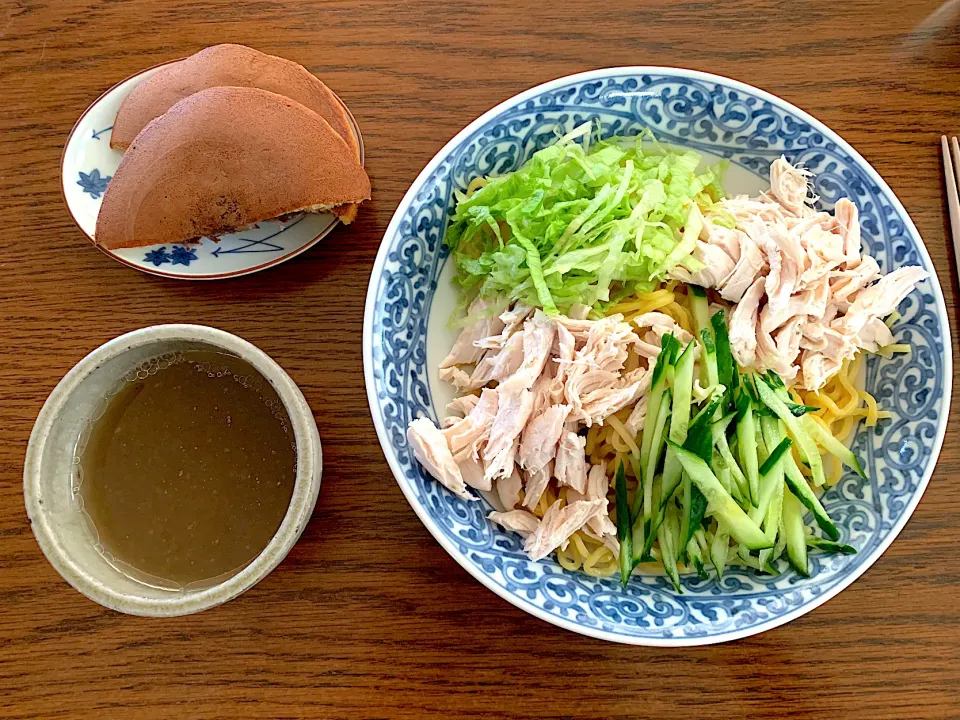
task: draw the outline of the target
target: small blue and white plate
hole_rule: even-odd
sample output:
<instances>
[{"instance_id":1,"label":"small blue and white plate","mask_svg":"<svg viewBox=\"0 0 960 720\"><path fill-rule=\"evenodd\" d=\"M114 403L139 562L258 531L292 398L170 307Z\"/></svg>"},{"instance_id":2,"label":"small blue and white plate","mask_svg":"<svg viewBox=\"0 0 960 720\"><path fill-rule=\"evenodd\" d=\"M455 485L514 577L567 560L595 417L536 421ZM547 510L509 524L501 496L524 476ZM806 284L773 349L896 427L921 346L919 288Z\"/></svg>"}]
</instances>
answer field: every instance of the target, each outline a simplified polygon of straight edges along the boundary
<instances>
[{"instance_id":1,"label":"small blue and white plate","mask_svg":"<svg viewBox=\"0 0 960 720\"><path fill-rule=\"evenodd\" d=\"M113 250L98 248L120 262L150 274L181 279L202 280L220 279L249 274L281 263L307 250L329 234L340 223L333 214L297 214L282 222L275 220L263 222L251 229L222 236L218 243L206 237L197 244L171 244ZM96 220L104 192L123 155L122 151L111 149L109 145L112 126L120 105L135 85L151 76L168 62L138 73L110 88L88 108L76 123L66 143L61 162L62 193L69 212L80 229L92 242L95 234ZM364 159L363 140L355 120L349 110L344 106L360 148L361 164Z\"/></svg>"},{"instance_id":2,"label":"small blue and white plate","mask_svg":"<svg viewBox=\"0 0 960 720\"><path fill-rule=\"evenodd\" d=\"M570 630L606 640L657 646L687 646L733 640L774 628L811 611L852 583L880 556L906 524L930 478L943 441L951 393L952 351L944 302L933 264L911 219L886 183L852 147L816 119L773 95L726 78L693 71L653 67L628 67L598 70L555 80L527 91L488 111L452 139L427 165L402 200L386 232L371 277L366 304L363 353L368 400L386 458L409 503L443 548L484 585L526 612ZM484 499L465 503L425 474L410 453L404 432L410 420L421 415L437 420L452 393L438 378L437 366L456 338L445 326L455 299L443 236L454 204L453 191L478 176L503 174L519 167L532 153L555 140L555 131L598 119L605 134L632 135L649 126L662 141L699 150L708 160L729 159L724 185L731 193L755 193L767 188L769 164L781 154L813 171L823 207L830 210L838 197L851 197L860 208L865 245L884 271L917 263L932 273L899 307L903 317L894 327L898 342L911 344L914 352L887 360L875 356L867 362L866 387L893 416L873 429L862 428L853 447L870 478L866 483L850 472L822 498L846 542L859 550L853 556L810 554L812 575L806 579L789 570L776 578L737 568L728 569L722 580L684 576L682 595L675 592L663 576L635 574L624 591L616 577L602 580L563 570L552 558L535 564L523 554L519 536L501 530L485 518L491 508Z\"/></svg>"}]
</instances>

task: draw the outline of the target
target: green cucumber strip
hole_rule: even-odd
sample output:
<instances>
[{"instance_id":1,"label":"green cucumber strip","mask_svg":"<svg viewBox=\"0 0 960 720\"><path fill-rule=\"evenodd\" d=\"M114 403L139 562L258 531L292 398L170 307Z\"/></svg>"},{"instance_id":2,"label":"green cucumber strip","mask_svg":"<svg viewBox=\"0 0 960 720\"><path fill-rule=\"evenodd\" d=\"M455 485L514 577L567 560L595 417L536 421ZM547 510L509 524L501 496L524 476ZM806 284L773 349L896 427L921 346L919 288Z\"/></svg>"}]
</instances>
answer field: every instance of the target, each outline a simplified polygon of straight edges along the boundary
<instances>
[{"instance_id":1,"label":"green cucumber strip","mask_svg":"<svg viewBox=\"0 0 960 720\"><path fill-rule=\"evenodd\" d=\"M692 395L694 359L694 343L690 342L676 362L673 389L669 438L673 443L682 443L686 440L689 426ZM661 500L661 508L668 501L681 482L682 474L679 462L668 447L664 463L663 480L663 492Z\"/></svg>"},{"instance_id":2,"label":"green cucumber strip","mask_svg":"<svg viewBox=\"0 0 960 720\"><path fill-rule=\"evenodd\" d=\"M714 392L690 423L688 430L688 436L696 432L704 431L708 439L712 440L712 426L717 419L714 417L715 411L719 408L723 401L723 393L719 392Z\"/></svg>"},{"instance_id":3,"label":"green cucumber strip","mask_svg":"<svg viewBox=\"0 0 960 720\"><path fill-rule=\"evenodd\" d=\"M771 575L776 576L781 574L780 570L772 564L769 560L765 562L761 560L763 571ZM763 552L771 552L769 551L760 551Z\"/></svg>"},{"instance_id":4,"label":"green cucumber strip","mask_svg":"<svg viewBox=\"0 0 960 720\"><path fill-rule=\"evenodd\" d=\"M693 381L694 355L694 343L690 342L677 360L675 366L675 374L673 386L673 398L671 424L669 438L674 442L681 443L686 439L690 418Z\"/></svg>"},{"instance_id":5,"label":"green cucumber strip","mask_svg":"<svg viewBox=\"0 0 960 720\"><path fill-rule=\"evenodd\" d=\"M785 452L781 452L779 458L768 466L765 462L766 472L761 474L759 495L757 505L748 509L748 516L757 524L761 526L768 514L770 506L783 484L784 474L783 464L787 456ZM784 438L783 447L789 448L790 438ZM775 539L774 535L771 540Z\"/></svg>"},{"instance_id":6,"label":"green cucumber strip","mask_svg":"<svg viewBox=\"0 0 960 720\"><path fill-rule=\"evenodd\" d=\"M749 567L760 572L764 572L764 567L760 564L758 559L742 552L739 552L735 558L738 563L744 566Z\"/></svg>"},{"instance_id":7,"label":"green cucumber strip","mask_svg":"<svg viewBox=\"0 0 960 720\"><path fill-rule=\"evenodd\" d=\"M829 537L836 539L840 533L828 515L817 497L812 491L793 458L789 457L784 464L784 479L789 489L813 515L816 522ZM771 442L776 442L787 436L780 420L769 418L762 421L765 437L769 436Z\"/></svg>"},{"instance_id":8,"label":"green cucumber strip","mask_svg":"<svg viewBox=\"0 0 960 720\"><path fill-rule=\"evenodd\" d=\"M811 548L827 553L840 553L846 555L856 554L857 550L852 546L838 542L827 540L813 536L806 536L806 545Z\"/></svg>"},{"instance_id":9,"label":"green cucumber strip","mask_svg":"<svg viewBox=\"0 0 960 720\"><path fill-rule=\"evenodd\" d=\"M760 382L756 385L761 401L768 407L783 421L799 448L802 456L809 465L813 474L814 484L820 486L825 484L825 477L821 459L816 443L802 425L799 419L794 416L783 402L766 382Z\"/></svg>"},{"instance_id":10,"label":"green cucumber strip","mask_svg":"<svg viewBox=\"0 0 960 720\"><path fill-rule=\"evenodd\" d=\"M643 475L643 483L642 504L644 521L648 527L653 514L653 482L664 446L666 424L669 418L669 408L671 401L671 392L668 388L661 396L657 416L656 426L650 431L651 442L648 452L646 464L642 463ZM638 492L633 509L634 515L639 515L639 499L640 495ZM645 429L645 438L647 433Z\"/></svg>"},{"instance_id":11,"label":"green cucumber strip","mask_svg":"<svg viewBox=\"0 0 960 720\"><path fill-rule=\"evenodd\" d=\"M767 510L763 521L762 528L768 540L774 543L778 537L782 519L782 507L784 492L783 472L781 468L777 473L778 477L772 497L767 504ZM759 558L764 567L771 561L773 549L760 550Z\"/></svg>"},{"instance_id":12,"label":"green cucumber strip","mask_svg":"<svg viewBox=\"0 0 960 720\"><path fill-rule=\"evenodd\" d=\"M732 537L750 549L761 549L774 546L768 541L761 529L744 512L730 494L726 492L707 464L698 456L668 440L669 445L674 451L684 470L704 495L713 514L720 520L725 521Z\"/></svg>"},{"instance_id":13,"label":"green cucumber strip","mask_svg":"<svg viewBox=\"0 0 960 720\"><path fill-rule=\"evenodd\" d=\"M701 380L705 382L708 387L719 386L719 378L715 346L709 327L700 330L700 340L702 348Z\"/></svg>"},{"instance_id":14,"label":"green cucumber strip","mask_svg":"<svg viewBox=\"0 0 960 720\"><path fill-rule=\"evenodd\" d=\"M692 483L686 474L682 474L682 479L680 489L680 495L681 499L680 504L680 533L678 546L681 552L678 561L687 562L686 555L688 535L692 535L691 526L692 500Z\"/></svg>"},{"instance_id":15,"label":"green cucumber strip","mask_svg":"<svg viewBox=\"0 0 960 720\"><path fill-rule=\"evenodd\" d=\"M698 335L703 328L709 327L709 308L705 289L699 286L693 285L688 285L688 289L691 309Z\"/></svg>"},{"instance_id":16,"label":"green cucumber strip","mask_svg":"<svg viewBox=\"0 0 960 720\"><path fill-rule=\"evenodd\" d=\"M711 419L723 400L722 393L716 393L706 405L699 411L690 424L686 439L683 443L684 447L708 462L711 460L714 440Z\"/></svg>"},{"instance_id":17,"label":"green cucumber strip","mask_svg":"<svg viewBox=\"0 0 960 720\"><path fill-rule=\"evenodd\" d=\"M701 374L701 379L708 387L718 385L718 374L715 344L709 317L709 309L705 290L699 287L694 291L691 285L690 296L690 304L695 324L696 338L701 344L702 350L700 366Z\"/></svg>"},{"instance_id":18,"label":"green cucumber strip","mask_svg":"<svg viewBox=\"0 0 960 720\"><path fill-rule=\"evenodd\" d=\"M868 479L854 453L840 441L831 434L821 425L811 417L804 417L801 421L802 426L809 432L815 442L847 466L854 470L861 478Z\"/></svg>"},{"instance_id":19,"label":"green cucumber strip","mask_svg":"<svg viewBox=\"0 0 960 720\"><path fill-rule=\"evenodd\" d=\"M615 482L616 516L617 534L620 545L620 554L619 559L621 583L625 588L633 569L632 562L632 524L630 518L630 511L627 493L625 472L623 463L620 463L616 471Z\"/></svg>"},{"instance_id":20,"label":"green cucumber strip","mask_svg":"<svg viewBox=\"0 0 960 720\"><path fill-rule=\"evenodd\" d=\"M734 363L725 318L723 311L717 311L710 320L713 331L715 343L718 374L718 381L727 388L728 395L732 399L734 384Z\"/></svg>"},{"instance_id":21,"label":"green cucumber strip","mask_svg":"<svg viewBox=\"0 0 960 720\"><path fill-rule=\"evenodd\" d=\"M691 495L686 527L686 536L688 544L694 538L695 534L698 530L702 530L702 522L704 518L708 504L706 498L697 486L693 485L691 489Z\"/></svg>"},{"instance_id":22,"label":"green cucumber strip","mask_svg":"<svg viewBox=\"0 0 960 720\"><path fill-rule=\"evenodd\" d=\"M782 460L784 456L789 450L793 443L789 437L784 437L775 447L759 469L759 473L761 477L769 474L772 470Z\"/></svg>"},{"instance_id":23,"label":"green cucumber strip","mask_svg":"<svg viewBox=\"0 0 960 720\"><path fill-rule=\"evenodd\" d=\"M785 464L785 481L789 489L812 514L817 524L832 540L836 540L841 536L835 524L830 518L820 501L814 493L791 456Z\"/></svg>"},{"instance_id":24,"label":"green cucumber strip","mask_svg":"<svg viewBox=\"0 0 960 720\"><path fill-rule=\"evenodd\" d=\"M756 506L759 501L759 468L755 421L752 408L752 403L747 395L743 394L740 401L742 414L736 427L741 465L747 481L747 489L751 503Z\"/></svg>"},{"instance_id":25,"label":"green cucumber strip","mask_svg":"<svg viewBox=\"0 0 960 720\"><path fill-rule=\"evenodd\" d=\"M664 517L664 509L658 509L651 521L647 523L647 529L645 536L644 543L639 553L636 545L634 548L634 558L635 564L650 559L652 550L652 545L658 536L660 527ZM652 503L654 507L660 508L660 501L662 478L656 477L653 484Z\"/></svg>"},{"instance_id":26,"label":"green cucumber strip","mask_svg":"<svg viewBox=\"0 0 960 720\"><path fill-rule=\"evenodd\" d=\"M686 546L686 553L699 577L706 580L708 576L705 567L701 549L695 538L692 535Z\"/></svg>"},{"instance_id":27,"label":"green cucumber strip","mask_svg":"<svg viewBox=\"0 0 960 720\"><path fill-rule=\"evenodd\" d=\"M803 521L803 506L792 493L786 492L783 499L783 530L786 542L787 557L792 567L801 575L805 577L809 576L806 539Z\"/></svg>"},{"instance_id":28,"label":"green cucumber strip","mask_svg":"<svg viewBox=\"0 0 960 720\"><path fill-rule=\"evenodd\" d=\"M736 410L734 410L729 412L713 422L712 426L714 433L720 432L726 435L729 425L737 418L738 414Z\"/></svg>"},{"instance_id":29,"label":"green cucumber strip","mask_svg":"<svg viewBox=\"0 0 960 720\"><path fill-rule=\"evenodd\" d=\"M795 417L801 417L808 413L817 411L820 408L789 402L791 403L785 403Z\"/></svg>"},{"instance_id":30,"label":"green cucumber strip","mask_svg":"<svg viewBox=\"0 0 960 720\"><path fill-rule=\"evenodd\" d=\"M661 351L654 366L648 400L648 412L645 418L641 441L641 450L640 463L642 468L646 468L651 447L655 433L654 429L659 419L660 402L667 385L667 369L673 362L673 355L677 342L670 333L661 339Z\"/></svg>"},{"instance_id":31,"label":"green cucumber strip","mask_svg":"<svg viewBox=\"0 0 960 720\"><path fill-rule=\"evenodd\" d=\"M640 560L641 551L645 543L645 535L646 527L642 517L637 517L633 525L631 539L631 543L632 567L634 568L639 564Z\"/></svg>"},{"instance_id":32,"label":"green cucumber strip","mask_svg":"<svg viewBox=\"0 0 960 720\"><path fill-rule=\"evenodd\" d=\"M735 459L727 440L726 433L726 428L730 421L735 417L735 413L731 412L723 418L712 425L712 432L714 444L721 458L742 492L746 491L746 478L739 465Z\"/></svg>"},{"instance_id":33,"label":"green cucumber strip","mask_svg":"<svg viewBox=\"0 0 960 720\"><path fill-rule=\"evenodd\" d=\"M785 389L785 384L779 376L771 370L769 370L761 376L767 380L769 385L775 390Z\"/></svg>"},{"instance_id":34,"label":"green cucumber strip","mask_svg":"<svg viewBox=\"0 0 960 720\"><path fill-rule=\"evenodd\" d=\"M781 557L786 547L786 543L783 531L783 522L782 513L781 511L780 526L777 541L773 549L770 561L775 563Z\"/></svg>"},{"instance_id":35,"label":"green cucumber strip","mask_svg":"<svg viewBox=\"0 0 960 720\"><path fill-rule=\"evenodd\" d=\"M710 558L719 578L723 578L723 573L728 560L729 542L729 533L724 522L719 520L716 532L710 544Z\"/></svg>"},{"instance_id":36,"label":"green cucumber strip","mask_svg":"<svg viewBox=\"0 0 960 720\"><path fill-rule=\"evenodd\" d=\"M701 524L693 535L701 551L701 556L707 555L709 551L709 544L707 540L705 532Z\"/></svg>"},{"instance_id":37,"label":"green cucumber strip","mask_svg":"<svg viewBox=\"0 0 960 720\"><path fill-rule=\"evenodd\" d=\"M676 506L671 502L666 509L664 520L659 529L658 536L660 547L661 560L665 571L678 593L682 593L682 588L679 577L676 560L679 553L679 523Z\"/></svg>"}]
</instances>

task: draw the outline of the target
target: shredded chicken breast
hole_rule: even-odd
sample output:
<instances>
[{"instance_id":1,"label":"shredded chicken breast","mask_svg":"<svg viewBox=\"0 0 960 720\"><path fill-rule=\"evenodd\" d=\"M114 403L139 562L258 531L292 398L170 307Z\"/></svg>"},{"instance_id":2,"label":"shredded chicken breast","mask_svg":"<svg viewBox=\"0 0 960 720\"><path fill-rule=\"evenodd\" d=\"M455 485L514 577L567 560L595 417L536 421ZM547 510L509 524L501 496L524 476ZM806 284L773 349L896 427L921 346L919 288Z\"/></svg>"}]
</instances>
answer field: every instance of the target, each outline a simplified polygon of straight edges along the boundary
<instances>
[{"instance_id":1,"label":"shredded chicken breast","mask_svg":"<svg viewBox=\"0 0 960 720\"><path fill-rule=\"evenodd\" d=\"M707 266L695 274L676 267L670 274L677 279L717 290L721 297L737 304L728 316L730 340L735 358L741 366L758 370L773 370L787 382L815 392L860 350L874 351L892 342L892 336L882 322L928 273L919 267L903 267L883 277L874 258L863 254L858 208L845 197L837 201L834 214L815 211L808 186L809 173L780 158L771 163L771 191L757 198L739 197L722 200L708 212L694 255ZM727 227L732 217L736 227Z\"/></svg>"}]
</instances>

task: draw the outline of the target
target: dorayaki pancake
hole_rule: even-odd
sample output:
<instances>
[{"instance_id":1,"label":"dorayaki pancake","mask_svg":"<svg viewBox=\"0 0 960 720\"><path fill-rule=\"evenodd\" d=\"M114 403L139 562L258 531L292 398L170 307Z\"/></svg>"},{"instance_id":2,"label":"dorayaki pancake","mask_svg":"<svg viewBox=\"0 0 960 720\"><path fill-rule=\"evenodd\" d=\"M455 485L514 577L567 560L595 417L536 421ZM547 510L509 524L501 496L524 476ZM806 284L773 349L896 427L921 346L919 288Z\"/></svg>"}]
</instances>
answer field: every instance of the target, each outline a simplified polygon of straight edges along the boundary
<instances>
[{"instance_id":1,"label":"dorayaki pancake","mask_svg":"<svg viewBox=\"0 0 960 720\"><path fill-rule=\"evenodd\" d=\"M95 242L108 249L167 243L182 243L220 235L296 211L338 211L348 215L353 211L343 206L370 199L370 182L355 153L321 116L292 99L263 90L243 87L215 87L190 95L147 126L130 145L106 190L97 221Z\"/></svg>"},{"instance_id":2,"label":"dorayaki pancake","mask_svg":"<svg viewBox=\"0 0 960 720\"><path fill-rule=\"evenodd\" d=\"M110 143L112 148L125 150L141 130L152 120L162 115L177 102L194 93L212 87L249 87L262 89L289 97L321 115L359 156L359 148L344 108L330 89L301 65L242 45L222 44L207 48L183 60L170 64L136 86L122 103L114 123Z\"/></svg>"}]
</instances>

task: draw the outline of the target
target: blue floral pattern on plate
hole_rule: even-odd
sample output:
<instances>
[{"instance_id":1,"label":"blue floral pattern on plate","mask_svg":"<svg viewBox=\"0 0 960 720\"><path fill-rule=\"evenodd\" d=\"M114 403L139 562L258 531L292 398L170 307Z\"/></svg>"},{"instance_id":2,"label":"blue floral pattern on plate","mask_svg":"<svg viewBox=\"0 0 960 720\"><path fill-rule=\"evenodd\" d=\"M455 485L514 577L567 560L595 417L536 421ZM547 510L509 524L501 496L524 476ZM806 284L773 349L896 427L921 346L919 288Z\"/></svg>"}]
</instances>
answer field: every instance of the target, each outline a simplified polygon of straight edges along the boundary
<instances>
[{"instance_id":1,"label":"blue floral pattern on plate","mask_svg":"<svg viewBox=\"0 0 960 720\"><path fill-rule=\"evenodd\" d=\"M180 245L174 245L168 253L166 246L155 248L145 253L143 262L150 263L156 267L166 264L189 266L191 262L197 260L196 247L191 247Z\"/></svg>"},{"instance_id":2,"label":"blue floral pattern on plate","mask_svg":"<svg viewBox=\"0 0 960 720\"><path fill-rule=\"evenodd\" d=\"M364 357L369 401L384 452L406 497L434 536L473 576L520 608L566 628L605 639L652 645L689 645L733 639L769 629L809 611L844 588L870 566L905 524L929 479L943 436L951 384L951 353L942 295L931 263L916 230L899 201L871 167L837 135L805 113L762 91L713 75L660 68L624 68L588 73L556 81L518 96L481 117L447 145L423 171L401 203L384 238L370 284L364 333ZM899 307L903 318L895 327L898 341L912 344L913 354L867 362L866 386L894 418L858 435L854 448L869 473L869 484L849 472L822 500L842 532L842 541L858 548L857 556L811 555L811 578L802 578L790 571L775 578L732 567L722 579L685 576L681 596L661 576L635 574L625 591L617 581L563 571L554 560L533 563L522 553L520 539L487 521L487 502L463 502L427 476L411 456L405 437L406 424L416 416L437 417L429 386L427 360L427 321L431 311L447 314L450 309L431 306L447 253L441 241L453 203L453 188L464 189L473 177L510 172L556 137L555 130L598 119L605 134L632 135L649 126L662 140L711 153L766 179L771 161L782 154L814 171L821 204L828 210L838 197L851 197L860 207L865 245L885 271L907 264L921 264L934 274Z\"/></svg>"},{"instance_id":3,"label":"blue floral pattern on plate","mask_svg":"<svg viewBox=\"0 0 960 720\"><path fill-rule=\"evenodd\" d=\"M88 193L93 199L99 199L102 194L105 190L112 176L101 177L100 170L95 168L88 174L81 171L77 183L81 187L84 193Z\"/></svg>"}]
</instances>

